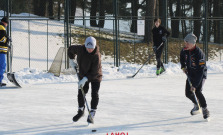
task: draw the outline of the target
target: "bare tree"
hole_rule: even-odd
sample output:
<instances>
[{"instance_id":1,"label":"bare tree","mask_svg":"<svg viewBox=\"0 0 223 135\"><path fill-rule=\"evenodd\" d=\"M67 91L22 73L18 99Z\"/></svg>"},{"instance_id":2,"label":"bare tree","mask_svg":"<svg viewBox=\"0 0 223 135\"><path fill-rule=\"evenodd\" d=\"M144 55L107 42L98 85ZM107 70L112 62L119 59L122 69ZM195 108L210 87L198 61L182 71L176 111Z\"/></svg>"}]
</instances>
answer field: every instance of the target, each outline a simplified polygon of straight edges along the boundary
<instances>
[{"instance_id":1,"label":"bare tree","mask_svg":"<svg viewBox=\"0 0 223 135\"><path fill-rule=\"evenodd\" d=\"M91 3L90 19L90 25L94 27L99 27L103 28L104 26L105 13L104 4L104 0L98 0L92 0ZM99 22L97 25L97 16L100 16L99 17ZM97 15L97 11L99 10L99 14ZM99 1L99 5L98 2L98 1Z\"/></svg>"},{"instance_id":2,"label":"bare tree","mask_svg":"<svg viewBox=\"0 0 223 135\"><path fill-rule=\"evenodd\" d=\"M90 25L94 27L97 27L96 19L97 5L97 1L99 0L93 0L91 1L91 5L90 18Z\"/></svg>"},{"instance_id":3,"label":"bare tree","mask_svg":"<svg viewBox=\"0 0 223 135\"><path fill-rule=\"evenodd\" d=\"M58 20L60 20L61 14L61 5L63 0L58 0L58 6L57 4L58 10Z\"/></svg>"},{"instance_id":4,"label":"bare tree","mask_svg":"<svg viewBox=\"0 0 223 135\"><path fill-rule=\"evenodd\" d=\"M152 42L152 37L151 33L153 25L153 21L155 13L156 0L146 0L146 9L145 13L146 11L145 24L145 34L144 38L145 42L150 43L148 42Z\"/></svg>"},{"instance_id":5,"label":"bare tree","mask_svg":"<svg viewBox=\"0 0 223 135\"><path fill-rule=\"evenodd\" d=\"M104 0L100 0L99 3L100 6L99 11L99 22L98 26L101 28L103 28L105 23L105 13Z\"/></svg>"},{"instance_id":6,"label":"bare tree","mask_svg":"<svg viewBox=\"0 0 223 135\"><path fill-rule=\"evenodd\" d=\"M174 13L172 6L173 8L174 0L169 0L169 11L171 18L171 28L172 32L170 33L172 33L172 37L177 38L179 38L179 20L178 20L180 16L180 12L181 8L180 3L181 5L181 0L176 0L176 10Z\"/></svg>"},{"instance_id":7,"label":"bare tree","mask_svg":"<svg viewBox=\"0 0 223 135\"><path fill-rule=\"evenodd\" d=\"M54 0L49 0L48 3L49 1L48 7L48 11L49 17L50 19L54 19L54 9L53 8Z\"/></svg>"},{"instance_id":8,"label":"bare tree","mask_svg":"<svg viewBox=\"0 0 223 135\"><path fill-rule=\"evenodd\" d=\"M45 0L33 0L34 13L35 15L44 16L46 15L46 5L47 1Z\"/></svg>"},{"instance_id":9,"label":"bare tree","mask_svg":"<svg viewBox=\"0 0 223 135\"><path fill-rule=\"evenodd\" d=\"M71 9L70 14L70 18L69 19L70 23L74 23L76 10L77 4L76 5L76 0L70 0L70 11Z\"/></svg>"},{"instance_id":10,"label":"bare tree","mask_svg":"<svg viewBox=\"0 0 223 135\"><path fill-rule=\"evenodd\" d=\"M195 17L195 19L201 16L201 5L203 0L193 0L193 7L194 13L193 17ZM197 36L199 42L200 32L201 34L201 20L194 20L194 29L193 33Z\"/></svg>"},{"instance_id":11,"label":"bare tree","mask_svg":"<svg viewBox=\"0 0 223 135\"><path fill-rule=\"evenodd\" d=\"M221 25L220 21L214 20L213 23L213 30L214 38L214 42L219 43L221 43L221 34L222 32ZM214 0L213 5L213 17L221 17L222 12L221 11L221 6L219 4L220 1L218 0Z\"/></svg>"},{"instance_id":12,"label":"bare tree","mask_svg":"<svg viewBox=\"0 0 223 135\"><path fill-rule=\"evenodd\" d=\"M131 32L137 33L137 20L138 16L139 2L138 0L131 0L131 3L132 17Z\"/></svg>"}]
</instances>

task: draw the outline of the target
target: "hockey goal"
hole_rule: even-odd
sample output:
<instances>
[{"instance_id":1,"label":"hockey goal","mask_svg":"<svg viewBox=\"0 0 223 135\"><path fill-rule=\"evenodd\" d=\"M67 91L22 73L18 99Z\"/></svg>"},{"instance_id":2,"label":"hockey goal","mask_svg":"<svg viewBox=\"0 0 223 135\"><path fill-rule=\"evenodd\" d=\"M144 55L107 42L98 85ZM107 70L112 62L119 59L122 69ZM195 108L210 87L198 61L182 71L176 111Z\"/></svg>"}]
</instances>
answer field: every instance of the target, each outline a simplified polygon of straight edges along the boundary
<instances>
[{"instance_id":1,"label":"hockey goal","mask_svg":"<svg viewBox=\"0 0 223 135\"><path fill-rule=\"evenodd\" d=\"M65 57L64 53L65 51L65 47L60 47L52 63L48 72L49 73L51 73L58 77L62 74L67 75L72 75L70 74L74 75L76 74L75 70L71 68L65 68ZM69 63L68 66L66 67L69 67Z\"/></svg>"}]
</instances>

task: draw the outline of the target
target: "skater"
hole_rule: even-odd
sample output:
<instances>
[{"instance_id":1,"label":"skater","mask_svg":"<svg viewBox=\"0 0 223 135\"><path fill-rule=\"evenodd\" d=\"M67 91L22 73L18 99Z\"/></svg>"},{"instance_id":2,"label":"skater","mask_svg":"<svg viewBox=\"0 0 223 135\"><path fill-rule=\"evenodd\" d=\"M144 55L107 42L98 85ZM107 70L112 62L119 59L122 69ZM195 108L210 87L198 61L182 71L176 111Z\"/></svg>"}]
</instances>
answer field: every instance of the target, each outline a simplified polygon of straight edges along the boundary
<instances>
[{"instance_id":1,"label":"skater","mask_svg":"<svg viewBox=\"0 0 223 135\"><path fill-rule=\"evenodd\" d=\"M169 36L170 34L171 33L167 31L165 27L161 26L161 20L158 18L154 19L154 21L155 26L152 30L153 36L153 49L156 56L157 66L156 75L158 75L162 74L165 70L165 69L161 60L161 56L163 51L164 45L164 44Z\"/></svg>"},{"instance_id":2,"label":"skater","mask_svg":"<svg viewBox=\"0 0 223 135\"><path fill-rule=\"evenodd\" d=\"M206 78L207 76L207 69L206 65L205 56L201 49L197 46L196 47L196 43L197 37L193 34L188 34L184 39L185 45L180 54L180 58L181 68L185 74L187 74L188 77L192 84L192 88L190 85L187 78L186 82L186 86L185 91L186 97L190 99L194 104L194 108L191 111L191 115L195 115L201 113L201 110L196 102L193 92L195 92L195 94L202 109L203 114L203 118L205 119L209 118L210 115L208 110L207 107L206 100L203 94L202 93L203 86Z\"/></svg>"},{"instance_id":3,"label":"skater","mask_svg":"<svg viewBox=\"0 0 223 135\"><path fill-rule=\"evenodd\" d=\"M2 82L4 76L3 75L5 71L6 67L6 56L8 49L9 48L11 48L8 45L9 40L10 42L10 38L7 36L6 31L6 27L8 26L8 22L9 22L7 17L3 17L1 20L0 25L0 87L5 86L7 86L5 85L7 84Z\"/></svg>"},{"instance_id":4,"label":"skater","mask_svg":"<svg viewBox=\"0 0 223 135\"><path fill-rule=\"evenodd\" d=\"M102 79L102 78L101 55L99 51L99 47L96 44L96 39L93 37L88 37L85 41L85 45L73 45L68 48L68 55L70 59L70 63L71 67L77 66L74 64L73 60L77 55L77 62L79 69L79 76L80 80L78 83L78 106L79 106L78 110L78 114L73 117L73 121L75 122L77 121L83 116L85 108L85 104L83 96L80 87L82 87L86 95L86 92L87 94L89 88L89 84L91 84L91 98L92 96L91 105L91 111L90 111L92 118L94 118L99 100L99 94L98 94L100 86L100 83ZM92 123L92 122L89 115L87 121L87 122Z\"/></svg>"}]
</instances>

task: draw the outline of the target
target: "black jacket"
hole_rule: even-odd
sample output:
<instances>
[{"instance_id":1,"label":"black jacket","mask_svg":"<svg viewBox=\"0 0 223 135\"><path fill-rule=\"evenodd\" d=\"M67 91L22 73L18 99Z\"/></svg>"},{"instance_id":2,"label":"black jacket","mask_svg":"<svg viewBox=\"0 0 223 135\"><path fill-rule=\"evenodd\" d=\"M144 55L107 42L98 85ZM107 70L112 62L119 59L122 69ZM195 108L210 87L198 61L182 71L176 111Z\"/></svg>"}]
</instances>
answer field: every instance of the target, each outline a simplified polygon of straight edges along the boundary
<instances>
[{"instance_id":1,"label":"black jacket","mask_svg":"<svg viewBox=\"0 0 223 135\"><path fill-rule=\"evenodd\" d=\"M81 80L85 75L87 77L89 82L101 82L102 78L102 72L101 59L101 55L99 51L99 46L96 47L92 53L88 53L84 45L73 45L68 48L68 55L70 59L74 59L76 55L77 56L77 60L79 68L79 76Z\"/></svg>"},{"instance_id":2,"label":"black jacket","mask_svg":"<svg viewBox=\"0 0 223 135\"><path fill-rule=\"evenodd\" d=\"M0 53L2 53L6 54L8 50L8 40L5 27L3 23L0 22Z\"/></svg>"},{"instance_id":3,"label":"black jacket","mask_svg":"<svg viewBox=\"0 0 223 135\"><path fill-rule=\"evenodd\" d=\"M191 51L182 49L181 53L180 54L180 58L181 68L185 68L187 69L188 75L192 83L192 86L196 88L198 87L201 82L202 84L202 80L207 78L207 69L206 65L205 56L201 49L197 46L192 50Z\"/></svg>"},{"instance_id":4,"label":"black jacket","mask_svg":"<svg viewBox=\"0 0 223 135\"><path fill-rule=\"evenodd\" d=\"M157 27L155 27L152 29L153 37L154 46L158 46L157 47L163 42L162 39L163 35L164 36L168 37L170 34L171 33L167 31L166 28L160 25L157 29Z\"/></svg>"}]
</instances>

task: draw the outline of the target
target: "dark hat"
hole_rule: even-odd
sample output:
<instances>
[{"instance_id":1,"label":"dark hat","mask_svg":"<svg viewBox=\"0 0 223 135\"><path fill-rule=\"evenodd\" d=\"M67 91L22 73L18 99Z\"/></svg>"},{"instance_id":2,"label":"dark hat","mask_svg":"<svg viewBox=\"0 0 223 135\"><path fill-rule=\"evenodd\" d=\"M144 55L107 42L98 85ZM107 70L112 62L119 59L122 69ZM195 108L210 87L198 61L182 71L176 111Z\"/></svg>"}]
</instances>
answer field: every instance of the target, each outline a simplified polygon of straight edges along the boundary
<instances>
[{"instance_id":1,"label":"dark hat","mask_svg":"<svg viewBox=\"0 0 223 135\"><path fill-rule=\"evenodd\" d=\"M8 23L9 21L8 17L4 17L1 19L1 23L2 22Z\"/></svg>"}]
</instances>

